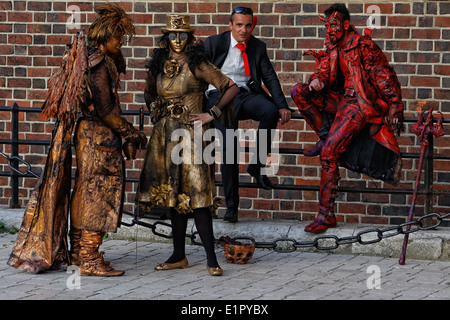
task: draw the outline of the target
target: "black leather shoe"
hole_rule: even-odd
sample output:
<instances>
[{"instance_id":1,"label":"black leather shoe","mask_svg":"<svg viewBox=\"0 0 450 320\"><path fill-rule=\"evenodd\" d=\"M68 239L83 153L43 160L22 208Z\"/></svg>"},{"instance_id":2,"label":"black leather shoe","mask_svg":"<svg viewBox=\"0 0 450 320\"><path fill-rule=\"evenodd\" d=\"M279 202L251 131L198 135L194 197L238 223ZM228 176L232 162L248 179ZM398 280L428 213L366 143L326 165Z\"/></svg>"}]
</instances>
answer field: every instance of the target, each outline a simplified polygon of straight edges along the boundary
<instances>
[{"instance_id":1,"label":"black leather shoe","mask_svg":"<svg viewBox=\"0 0 450 320\"><path fill-rule=\"evenodd\" d=\"M231 222L233 223L238 221L238 214L236 210L228 208L223 218L224 221Z\"/></svg>"},{"instance_id":2,"label":"black leather shoe","mask_svg":"<svg viewBox=\"0 0 450 320\"><path fill-rule=\"evenodd\" d=\"M260 172L261 168L255 165L249 165L247 169L247 172L253 177L254 177L258 185L262 188L268 190L272 189L275 187L273 185L266 175L262 175Z\"/></svg>"},{"instance_id":3,"label":"black leather shoe","mask_svg":"<svg viewBox=\"0 0 450 320\"><path fill-rule=\"evenodd\" d=\"M274 186L267 176L265 175L260 175L257 177L255 177L257 184L262 188L268 190L270 190L274 188Z\"/></svg>"}]
</instances>

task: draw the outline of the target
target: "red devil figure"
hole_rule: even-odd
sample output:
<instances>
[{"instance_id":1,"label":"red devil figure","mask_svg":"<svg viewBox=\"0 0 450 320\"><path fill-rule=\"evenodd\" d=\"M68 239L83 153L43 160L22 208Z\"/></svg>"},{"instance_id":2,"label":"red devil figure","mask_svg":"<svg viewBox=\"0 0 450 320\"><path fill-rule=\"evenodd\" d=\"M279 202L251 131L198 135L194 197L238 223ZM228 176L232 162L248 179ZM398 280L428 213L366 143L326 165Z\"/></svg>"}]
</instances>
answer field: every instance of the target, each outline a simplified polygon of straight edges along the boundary
<instances>
[{"instance_id":1,"label":"red devil figure","mask_svg":"<svg viewBox=\"0 0 450 320\"><path fill-rule=\"evenodd\" d=\"M316 59L316 71L311 76L308 83L299 83L292 89L292 97L306 121L321 138L315 146L304 151L305 156L320 155L320 162L322 166L319 197L319 212L315 220L304 229L308 232L319 233L336 226L336 218L334 212L334 204L339 177L339 165L394 185L398 183L401 166L400 152L394 133L402 127L403 107L400 85L394 72L380 48L370 37L368 32L364 35L360 35L351 24L349 12L344 4L336 4L325 10L325 17L320 17L325 24L327 32L325 43L326 50L317 52L309 50L303 54L313 54Z\"/></svg>"}]
</instances>

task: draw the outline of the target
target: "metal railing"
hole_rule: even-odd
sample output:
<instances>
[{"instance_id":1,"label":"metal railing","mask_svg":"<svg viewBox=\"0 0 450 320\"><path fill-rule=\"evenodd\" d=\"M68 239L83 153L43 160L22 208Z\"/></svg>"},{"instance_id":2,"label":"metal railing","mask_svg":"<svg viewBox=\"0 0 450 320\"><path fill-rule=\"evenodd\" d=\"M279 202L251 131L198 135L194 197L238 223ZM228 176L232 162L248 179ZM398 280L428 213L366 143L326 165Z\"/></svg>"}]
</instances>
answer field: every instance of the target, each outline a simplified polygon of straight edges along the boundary
<instances>
[{"instance_id":1,"label":"metal railing","mask_svg":"<svg viewBox=\"0 0 450 320\"><path fill-rule=\"evenodd\" d=\"M24 160L19 155L19 145L50 145L50 140L41 140L19 139L19 113L41 113L41 108L23 107L19 107L16 102L11 106L0 106L0 112L11 112L11 139L0 139L0 144L7 144L11 145L11 156L0 151L0 155L7 159L11 171L0 171L0 176L10 176L11 197L10 208L19 208L19 177L32 177L37 178L41 175L31 170L31 165ZM424 180L422 189L418 193L424 196L424 214L432 213L433 197L439 195L450 196L450 191L440 190L433 190L433 160L437 159L450 160L450 155L441 155L433 153L433 137L430 137L430 142L425 155L424 168ZM413 189L375 188L347 187L338 187L338 192L400 194L408 195L413 193ZM288 184L275 184L275 189L284 190L315 191L319 190L319 186ZM304 149L294 148L279 148L279 154L303 154ZM402 159L412 159L419 158L419 153L401 153ZM246 188L256 188L258 184L252 183L240 182L239 187ZM132 116L139 116L139 110L124 110L122 114ZM415 123L418 119L414 117L405 117L404 123ZM137 178L126 177L127 182L135 183L139 182ZM293 114L291 119L303 119L300 114ZM21 171L19 165L26 165L25 171ZM217 181L215 186L222 186L221 181ZM444 119L444 123L450 123L450 119ZM144 114L149 115L148 110Z\"/></svg>"}]
</instances>

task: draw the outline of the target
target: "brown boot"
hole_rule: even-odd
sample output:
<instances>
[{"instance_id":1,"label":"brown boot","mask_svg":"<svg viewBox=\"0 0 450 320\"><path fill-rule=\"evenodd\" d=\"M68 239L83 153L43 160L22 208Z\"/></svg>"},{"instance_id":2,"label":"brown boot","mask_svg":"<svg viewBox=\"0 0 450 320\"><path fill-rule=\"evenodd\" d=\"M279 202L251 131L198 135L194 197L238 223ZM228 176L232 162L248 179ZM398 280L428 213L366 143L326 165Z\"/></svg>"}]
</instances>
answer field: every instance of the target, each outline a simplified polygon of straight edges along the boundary
<instances>
[{"instance_id":1,"label":"brown boot","mask_svg":"<svg viewBox=\"0 0 450 320\"><path fill-rule=\"evenodd\" d=\"M70 255L70 263L73 265L79 266L80 264L79 255L80 249L81 229L71 228L69 235L70 239L70 248L71 246ZM109 266L111 262L103 260L103 263L104 261L104 264ZM103 259L103 256L104 252L100 252L100 254L102 258Z\"/></svg>"},{"instance_id":2,"label":"brown boot","mask_svg":"<svg viewBox=\"0 0 450 320\"><path fill-rule=\"evenodd\" d=\"M114 269L103 261L103 253L99 253L98 249L102 243L104 232L97 232L85 230L81 230L80 247L78 257L79 259L80 275L89 276L102 276L107 277L116 276L120 276L124 274L124 271Z\"/></svg>"},{"instance_id":3,"label":"brown boot","mask_svg":"<svg viewBox=\"0 0 450 320\"><path fill-rule=\"evenodd\" d=\"M113 269L110 265L105 265L103 260L100 256L98 259L89 261L85 261L81 262L80 266L80 275L85 276L96 276L107 277L120 276L124 274L124 271L120 270Z\"/></svg>"}]
</instances>

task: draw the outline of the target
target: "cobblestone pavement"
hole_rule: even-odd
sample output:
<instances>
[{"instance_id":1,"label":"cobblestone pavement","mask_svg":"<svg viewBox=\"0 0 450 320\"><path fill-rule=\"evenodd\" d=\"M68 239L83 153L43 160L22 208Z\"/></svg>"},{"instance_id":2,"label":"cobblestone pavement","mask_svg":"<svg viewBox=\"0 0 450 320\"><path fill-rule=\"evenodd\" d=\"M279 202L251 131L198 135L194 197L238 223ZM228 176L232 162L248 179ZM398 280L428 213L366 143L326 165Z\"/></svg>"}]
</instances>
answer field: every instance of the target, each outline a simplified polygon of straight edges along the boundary
<instances>
[{"instance_id":1,"label":"cobblestone pavement","mask_svg":"<svg viewBox=\"0 0 450 320\"><path fill-rule=\"evenodd\" d=\"M450 296L450 261L418 260L407 260L405 265L398 265L398 258L391 258L351 255L307 252L278 253L267 249L257 249L252 259L248 264L242 265L227 263L221 247L217 248L219 262L224 270L223 277L212 277L207 272L204 252L202 247L194 245L185 246L190 267L182 270L158 271L153 270L156 264L165 260L171 253L172 244L149 242L136 242L124 240L106 240L101 248L105 253L105 257L115 268L125 270L125 276L111 278L93 277L77 277L76 269L68 272L56 271L36 275L24 273L10 267L6 263L17 236L3 233L0 236L0 300L157 300L184 301L174 312L197 312L181 308L191 306L192 301L243 301L294 300L396 300L448 300ZM220 312L226 312L223 306Z\"/></svg>"}]
</instances>

